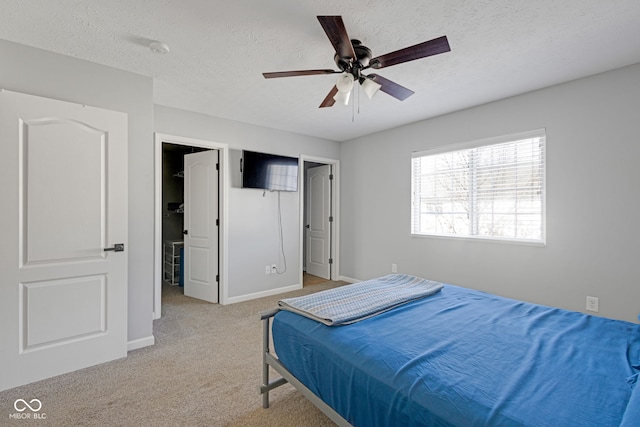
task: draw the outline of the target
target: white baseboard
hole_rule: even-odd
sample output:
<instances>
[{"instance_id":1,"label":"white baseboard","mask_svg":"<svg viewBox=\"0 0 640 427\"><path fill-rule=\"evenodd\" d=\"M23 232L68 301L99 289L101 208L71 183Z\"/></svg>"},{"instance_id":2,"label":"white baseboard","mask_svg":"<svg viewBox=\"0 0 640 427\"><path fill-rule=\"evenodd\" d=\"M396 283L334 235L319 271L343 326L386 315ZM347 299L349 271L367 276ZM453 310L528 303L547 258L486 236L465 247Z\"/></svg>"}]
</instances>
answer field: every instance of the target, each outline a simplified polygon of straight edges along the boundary
<instances>
[{"instance_id":1,"label":"white baseboard","mask_svg":"<svg viewBox=\"0 0 640 427\"><path fill-rule=\"evenodd\" d=\"M338 276L341 278L338 280L345 281L351 283L356 283L361 281L360 279L356 279L344 276Z\"/></svg>"},{"instance_id":2,"label":"white baseboard","mask_svg":"<svg viewBox=\"0 0 640 427\"><path fill-rule=\"evenodd\" d=\"M155 338L152 334L151 336L131 341L128 341L127 346L127 351L131 351L135 350L149 346L151 346L155 344Z\"/></svg>"},{"instance_id":3,"label":"white baseboard","mask_svg":"<svg viewBox=\"0 0 640 427\"><path fill-rule=\"evenodd\" d=\"M230 304L242 302L255 299L279 294L296 290L302 289L302 285L298 284L279 288L273 289L250 294L243 295L235 297L230 297L225 300L224 304Z\"/></svg>"}]
</instances>

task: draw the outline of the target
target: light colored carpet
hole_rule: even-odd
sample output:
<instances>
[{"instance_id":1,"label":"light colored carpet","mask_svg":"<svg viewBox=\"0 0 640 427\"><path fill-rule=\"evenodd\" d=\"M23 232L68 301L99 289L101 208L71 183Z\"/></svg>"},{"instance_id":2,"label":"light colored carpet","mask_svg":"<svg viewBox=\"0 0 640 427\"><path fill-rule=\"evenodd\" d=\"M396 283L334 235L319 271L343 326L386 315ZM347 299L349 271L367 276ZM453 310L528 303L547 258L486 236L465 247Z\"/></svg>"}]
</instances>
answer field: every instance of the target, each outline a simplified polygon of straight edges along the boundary
<instances>
[{"instance_id":1,"label":"light colored carpet","mask_svg":"<svg viewBox=\"0 0 640 427\"><path fill-rule=\"evenodd\" d=\"M343 282L323 282L294 292L226 306L202 302L183 296L180 288L165 286L163 290L163 317L153 323L156 345L130 352L127 358L118 360L9 390L0 393L0 425L5 426L227 426L233 427L248 426L293 426L326 427L335 425L288 384L271 392L271 408L262 410L260 397L262 332L259 312L275 307L279 298L305 294L337 286ZM45 420L17 420L8 418L15 411L13 405L17 398L28 400L38 398L43 403L39 414L46 414Z\"/></svg>"}]
</instances>

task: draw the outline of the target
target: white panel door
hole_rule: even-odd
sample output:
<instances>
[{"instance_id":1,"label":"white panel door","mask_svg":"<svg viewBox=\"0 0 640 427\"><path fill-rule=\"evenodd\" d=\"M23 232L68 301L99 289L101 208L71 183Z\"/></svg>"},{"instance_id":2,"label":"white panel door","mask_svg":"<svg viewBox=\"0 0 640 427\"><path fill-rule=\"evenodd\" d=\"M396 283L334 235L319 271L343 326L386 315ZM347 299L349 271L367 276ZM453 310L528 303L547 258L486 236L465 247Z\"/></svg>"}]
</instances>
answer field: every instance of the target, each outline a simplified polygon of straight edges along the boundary
<instances>
[{"instance_id":1,"label":"white panel door","mask_svg":"<svg viewBox=\"0 0 640 427\"><path fill-rule=\"evenodd\" d=\"M184 295L214 303L218 302L218 178L218 149L184 155L184 268Z\"/></svg>"},{"instance_id":2,"label":"white panel door","mask_svg":"<svg viewBox=\"0 0 640 427\"><path fill-rule=\"evenodd\" d=\"M324 165L307 169L307 199L306 268L307 273L316 276L330 280L330 265L331 231L330 227L331 205L331 183L330 179L331 165Z\"/></svg>"},{"instance_id":3,"label":"white panel door","mask_svg":"<svg viewBox=\"0 0 640 427\"><path fill-rule=\"evenodd\" d=\"M2 182L0 194L4 209L0 210L0 272L0 359L2 367L0 390L6 389L126 356L127 346L127 254L123 251L127 244L127 114L7 91L0 94L0 133ZM118 251L104 251L117 245Z\"/></svg>"}]
</instances>

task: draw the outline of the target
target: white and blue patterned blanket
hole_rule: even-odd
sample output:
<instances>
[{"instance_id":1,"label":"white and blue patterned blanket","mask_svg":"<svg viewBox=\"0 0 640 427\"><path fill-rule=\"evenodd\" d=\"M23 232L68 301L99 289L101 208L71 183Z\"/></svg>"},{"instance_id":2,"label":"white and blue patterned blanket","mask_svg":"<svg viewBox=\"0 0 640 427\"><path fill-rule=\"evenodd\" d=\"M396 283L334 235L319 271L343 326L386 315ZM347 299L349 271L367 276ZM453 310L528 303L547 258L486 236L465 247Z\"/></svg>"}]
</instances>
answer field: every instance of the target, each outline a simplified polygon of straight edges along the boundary
<instances>
[{"instance_id":1,"label":"white and blue patterned blanket","mask_svg":"<svg viewBox=\"0 0 640 427\"><path fill-rule=\"evenodd\" d=\"M393 274L357 283L304 296L279 300L279 308L300 314L329 326L335 326L353 323L374 316L411 301L429 296L436 293L442 289L443 284L413 276L401 274Z\"/></svg>"}]
</instances>

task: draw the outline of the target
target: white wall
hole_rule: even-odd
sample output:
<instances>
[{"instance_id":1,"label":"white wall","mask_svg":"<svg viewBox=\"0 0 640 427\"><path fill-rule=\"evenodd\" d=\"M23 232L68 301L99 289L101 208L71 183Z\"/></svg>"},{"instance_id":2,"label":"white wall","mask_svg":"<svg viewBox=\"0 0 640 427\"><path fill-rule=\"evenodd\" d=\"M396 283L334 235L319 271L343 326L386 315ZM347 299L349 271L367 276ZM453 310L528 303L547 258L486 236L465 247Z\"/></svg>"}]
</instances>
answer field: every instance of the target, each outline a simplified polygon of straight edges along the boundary
<instances>
[{"instance_id":1,"label":"white wall","mask_svg":"<svg viewBox=\"0 0 640 427\"><path fill-rule=\"evenodd\" d=\"M150 78L6 41L0 39L0 87L9 90L120 111L128 113L129 133L129 245L127 249L129 270L128 315L128 341L148 340L152 335L153 289L153 199L154 195L153 176L153 83Z\"/></svg>"},{"instance_id":2,"label":"white wall","mask_svg":"<svg viewBox=\"0 0 640 427\"><path fill-rule=\"evenodd\" d=\"M533 302L584 312L586 295L600 297L600 315L637 322L640 311L640 166L640 64L631 66L346 142L341 145L342 182L341 216L341 274L356 279L365 279L389 273L391 263L397 263L399 271ZM547 128L547 246L543 247L463 240L410 237L410 153L438 146L531 130Z\"/></svg>"},{"instance_id":3,"label":"white wall","mask_svg":"<svg viewBox=\"0 0 640 427\"><path fill-rule=\"evenodd\" d=\"M231 302L282 291L300 285L300 253L299 192L281 192L282 221L287 269L285 274L265 275L265 266L278 263L281 270L284 266L280 257L277 212L278 194L259 190L240 188L239 176L239 157L242 149L293 156L307 155L335 159L339 157L339 143L333 141L256 126L162 106L155 106L155 132L228 144L230 151L229 180L229 187L228 295Z\"/></svg>"}]
</instances>

